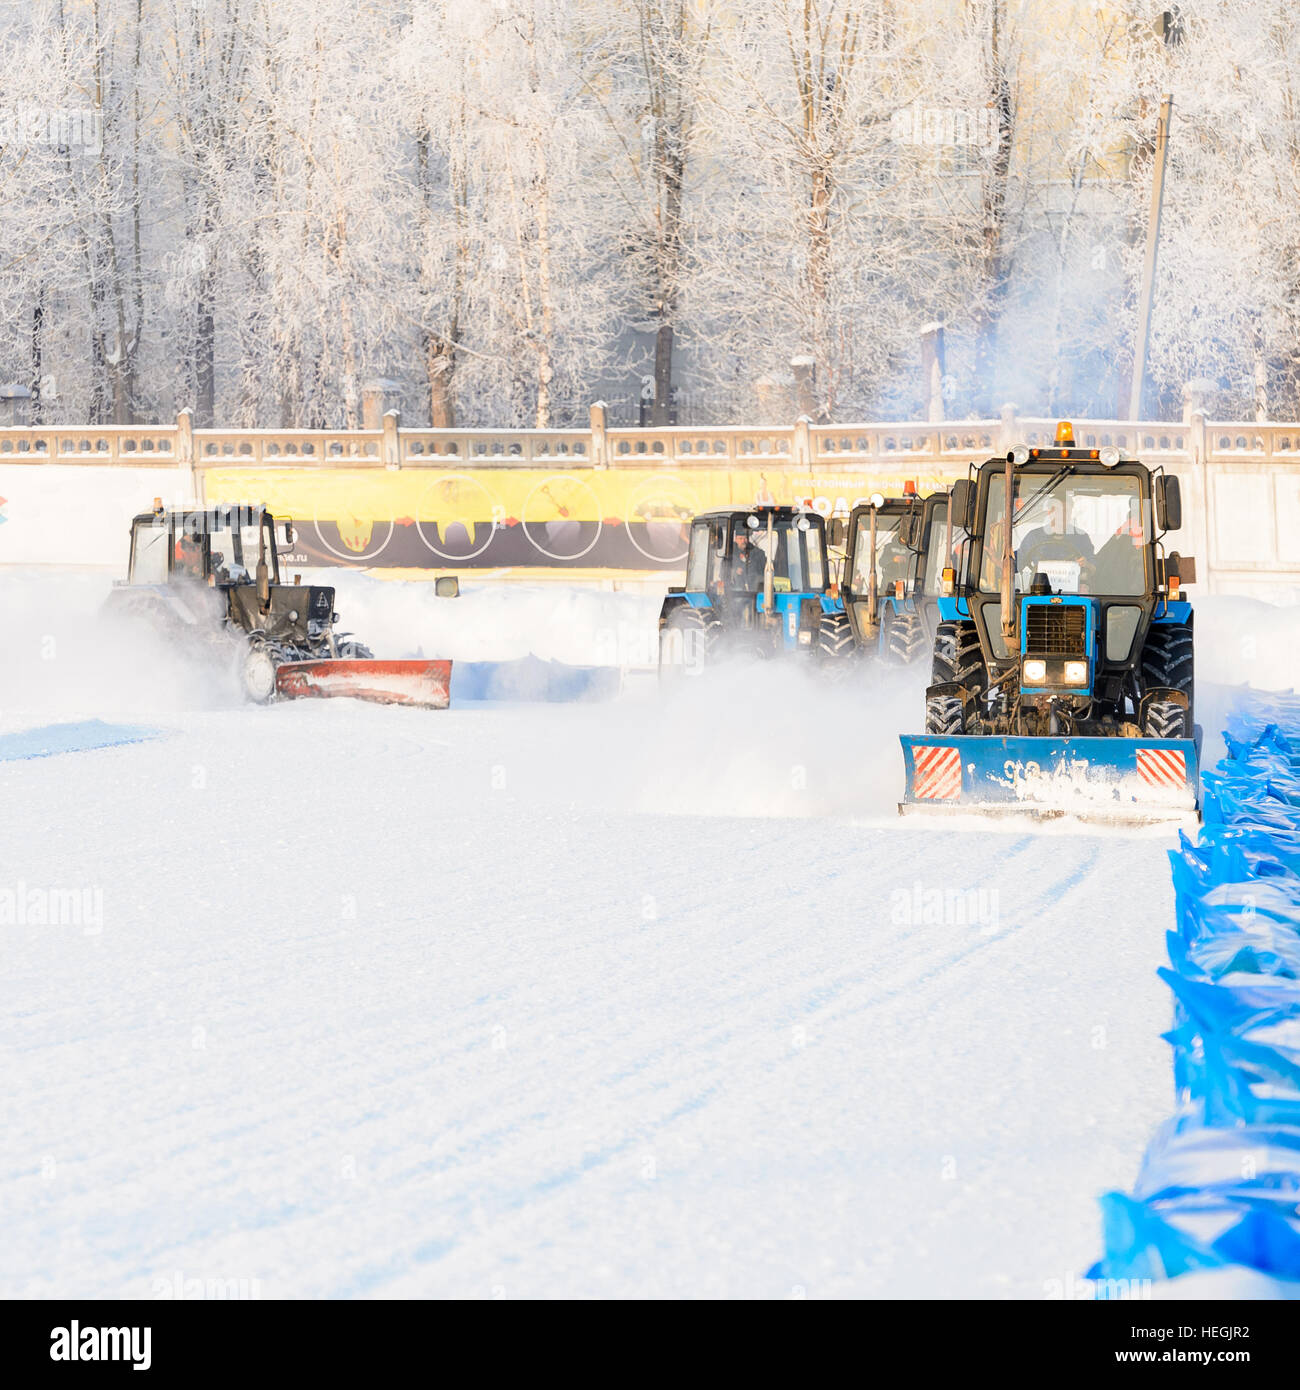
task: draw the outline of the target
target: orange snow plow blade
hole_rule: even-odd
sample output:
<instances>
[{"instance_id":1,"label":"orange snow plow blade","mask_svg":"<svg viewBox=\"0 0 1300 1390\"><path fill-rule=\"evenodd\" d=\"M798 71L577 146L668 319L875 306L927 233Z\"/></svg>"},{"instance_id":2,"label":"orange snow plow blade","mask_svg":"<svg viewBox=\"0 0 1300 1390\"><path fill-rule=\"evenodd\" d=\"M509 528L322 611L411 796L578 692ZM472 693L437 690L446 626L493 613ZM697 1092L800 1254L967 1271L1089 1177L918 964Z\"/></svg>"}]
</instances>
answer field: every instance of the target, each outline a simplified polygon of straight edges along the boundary
<instances>
[{"instance_id":1,"label":"orange snow plow blade","mask_svg":"<svg viewBox=\"0 0 1300 1390\"><path fill-rule=\"evenodd\" d=\"M452 662L448 660L325 659L321 660L283 663L276 671L276 687L279 698L330 697L347 697L381 703L408 705L436 709L448 708Z\"/></svg>"}]
</instances>

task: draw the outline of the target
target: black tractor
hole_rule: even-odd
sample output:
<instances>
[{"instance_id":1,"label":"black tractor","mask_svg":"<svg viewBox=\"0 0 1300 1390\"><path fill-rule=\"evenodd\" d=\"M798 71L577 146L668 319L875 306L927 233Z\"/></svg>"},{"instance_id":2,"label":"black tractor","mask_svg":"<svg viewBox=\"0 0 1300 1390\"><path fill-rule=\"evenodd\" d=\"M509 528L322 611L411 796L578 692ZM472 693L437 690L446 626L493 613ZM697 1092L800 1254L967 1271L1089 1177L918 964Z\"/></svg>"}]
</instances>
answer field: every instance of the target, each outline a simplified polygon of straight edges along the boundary
<instances>
[{"instance_id":1,"label":"black tractor","mask_svg":"<svg viewBox=\"0 0 1300 1390\"><path fill-rule=\"evenodd\" d=\"M419 661L376 662L369 648L337 629L333 586L284 582L280 574L274 517L262 507L238 504L167 510L157 498L153 510L132 518L128 580L114 584L105 607L106 615L141 623L170 644L207 655L219 663L232 662L244 694L255 703L304 695L348 695L391 703L409 703L440 707L446 704L450 664ZM295 538L291 521L280 524L286 544Z\"/></svg>"}]
</instances>

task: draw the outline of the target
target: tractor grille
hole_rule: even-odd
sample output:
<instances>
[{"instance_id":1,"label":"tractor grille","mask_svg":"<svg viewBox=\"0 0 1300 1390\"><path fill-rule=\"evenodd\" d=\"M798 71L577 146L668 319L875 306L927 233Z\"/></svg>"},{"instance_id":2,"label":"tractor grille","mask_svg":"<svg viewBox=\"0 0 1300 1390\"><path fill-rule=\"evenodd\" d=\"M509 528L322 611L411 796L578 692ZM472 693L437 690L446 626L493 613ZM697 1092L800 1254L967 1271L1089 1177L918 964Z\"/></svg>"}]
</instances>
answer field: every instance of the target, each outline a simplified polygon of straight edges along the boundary
<instances>
[{"instance_id":1,"label":"tractor grille","mask_svg":"<svg viewBox=\"0 0 1300 1390\"><path fill-rule=\"evenodd\" d=\"M1031 604L1025 610L1026 634L1025 651L1038 656L1082 657L1086 650L1086 610L1083 605Z\"/></svg>"}]
</instances>

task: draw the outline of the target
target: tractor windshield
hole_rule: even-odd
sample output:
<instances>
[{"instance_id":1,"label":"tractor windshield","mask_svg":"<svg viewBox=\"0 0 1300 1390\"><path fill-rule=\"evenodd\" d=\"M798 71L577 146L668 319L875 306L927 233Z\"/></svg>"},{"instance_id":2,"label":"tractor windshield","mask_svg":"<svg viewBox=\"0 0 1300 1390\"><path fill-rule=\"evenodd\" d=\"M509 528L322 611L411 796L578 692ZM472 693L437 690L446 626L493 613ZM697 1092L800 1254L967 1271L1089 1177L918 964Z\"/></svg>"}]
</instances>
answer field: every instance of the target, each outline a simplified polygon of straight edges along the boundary
<instances>
[{"instance_id":1,"label":"tractor windshield","mask_svg":"<svg viewBox=\"0 0 1300 1390\"><path fill-rule=\"evenodd\" d=\"M767 529L767 518L760 513L760 526L749 527L745 519L733 524L731 554L727 567L727 588L734 592L755 593L761 592L770 548L773 571L773 589L775 593L822 592L826 586L826 565L824 531L805 516L773 518L771 535Z\"/></svg>"},{"instance_id":2,"label":"tractor windshield","mask_svg":"<svg viewBox=\"0 0 1300 1390\"><path fill-rule=\"evenodd\" d=\"M1147 592L1146 559L1151 529L1138 478L1124 475L1080 474L1064 469L1056 475L1020 473L1014 478L1012 542L1016 591L1027 592L1036 576L1045 575L1055 593L1138 596ZM1005 478L999 473L990 480L980 570L980 591L999 591L1005 531Z\"/></svg>"},{"instance_id":3,"label":"tractor windshield","mask_svg":"<svg viewBox=\"0 0 1300 1390\"><path fill-rule=\"evenodd\" d=\"M240 584L255 582L259 551L259 532L265 532L265 552L272 582L277 582L274 545L270 518L264 516L260 524L257 517L242 519L233 514L221 524L214 526L210 533L212 571L218 583Z\"/></svg>"},{"instance_id":4,"label":"tractor windshield","mask_svg":"<svg viewBox=\"0 0 1300 1390\"><path fill-rule=\"evenodd\" d=\"M168 576L168 555L169 529L165 521L152 520L145 522L135 522L133 529L130 582L134 584L157 585L166 583Z\"/></svg>"},{"instance_id":5,"label":"tractor windshield","mask_svg":"<svg viewBox=\"0 0 1300 1390\"><path fill-rule=\"evenodd\" d=\"M951 540L948 521L949 509L946 499L930 508L925 544L925 563L923 591L927 597L935 597L941 593L943 569L952 565Z\"/></svg>"},{"instance_id":6,"label":"tractor windshield","mask_svg":"<svg viewBox=\"0 0 1300 1390\"><path fill-rule=\"evenodd\" d=\"M875 566L878 593L892 592L895 581L904 580L905 591L910 592L916 573L917 554L900 541L899 531L902 515L882 513L877 513L876 526ZM869 513L862 513L857 519L858 530L855 539L850 592L861 595L868 594L872 564L871 543L871 518Z\"/></svg>"}]
</instances>

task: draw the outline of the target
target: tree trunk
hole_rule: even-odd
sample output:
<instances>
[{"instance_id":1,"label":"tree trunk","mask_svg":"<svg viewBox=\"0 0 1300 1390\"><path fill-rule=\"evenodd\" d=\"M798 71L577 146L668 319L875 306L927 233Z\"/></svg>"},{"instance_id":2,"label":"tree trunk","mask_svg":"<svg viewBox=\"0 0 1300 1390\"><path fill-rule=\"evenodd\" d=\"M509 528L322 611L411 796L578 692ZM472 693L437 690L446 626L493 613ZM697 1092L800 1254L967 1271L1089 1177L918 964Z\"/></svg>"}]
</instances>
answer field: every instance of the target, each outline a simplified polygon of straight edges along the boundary
<instances>
[{"instance_id":1,"label":"tree trunk","mask_svg":"<svg viewBox=\"0 0 1300 1390\"><path fill-rule=\"evenodd\" d=\"M997 141L991 165L982 182L982 209L983 223L980 253L984 297L975 314L975 374L980 408L989 419L996 415L1000 404L995 400L998 336L1006 297L1008 270L1004 237L1005 210L1012 145L1012 119L1011 94L1003 54L1006 0L990 0L989 59L989 92L997 123Z\"/></svg>"},{"instance_id":2,"label":"tree trunk","mask_svg":"<svg viewBox=\"0 0 1300 1390\"><path fill-rule=\"evenodd\" d=\"M455 428L454 372L455 368L454 349L447 340L426 330L423 334L424 361L430 396L430 423L433 428Z\"/></svg>"}]
</instances>

